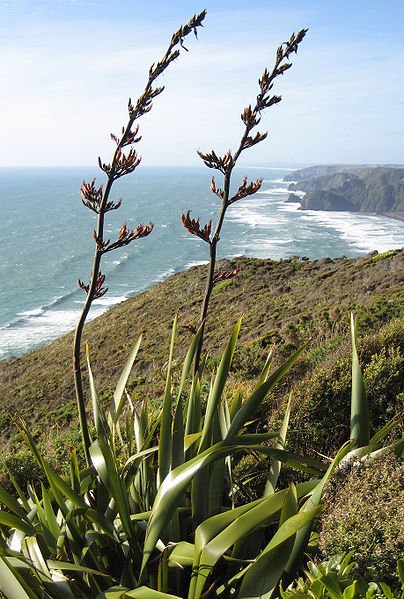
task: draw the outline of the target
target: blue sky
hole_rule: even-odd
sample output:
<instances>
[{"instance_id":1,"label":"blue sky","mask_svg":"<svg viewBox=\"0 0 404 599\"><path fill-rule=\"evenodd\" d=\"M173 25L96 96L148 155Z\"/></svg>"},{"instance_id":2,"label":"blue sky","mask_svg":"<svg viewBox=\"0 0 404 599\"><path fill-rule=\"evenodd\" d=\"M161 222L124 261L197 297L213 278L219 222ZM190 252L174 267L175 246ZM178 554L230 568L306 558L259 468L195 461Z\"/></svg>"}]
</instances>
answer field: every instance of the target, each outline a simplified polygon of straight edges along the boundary
<instances>
[{"instance_id":1,"label":"blue sky","mask_svg":"<svg viewBox=\"0 0 404 599\"><path fill-rule=\"evenodd\" d=\"M256 1L157 1L35 0L0 0L0 166L23 165L94 165L99 154L107 161L111 153L109 133L120 129L127 117L126 106L128 97L136 98L142 90L149 65L162 55L172 32L194 13L206 7L208 14L198 40L188 39L188 49L161 79L167 90L155 102L153 110L141 123L143 138L139 148L144 164L198 164L196 149L221 152L236 146L242 130L240 115L242 108L255 100L257 80L265 66L271 66L277 45L299 29L309 26L309 32L293 62L294 67L278 80L275 91L283 97L282 103L266 112L260 129L269 131L269 139L244 155L244 164L321 163L403 163L404 61L403 41L404 3L392 0L380 1Z\"/></svg>"}]
</instances>

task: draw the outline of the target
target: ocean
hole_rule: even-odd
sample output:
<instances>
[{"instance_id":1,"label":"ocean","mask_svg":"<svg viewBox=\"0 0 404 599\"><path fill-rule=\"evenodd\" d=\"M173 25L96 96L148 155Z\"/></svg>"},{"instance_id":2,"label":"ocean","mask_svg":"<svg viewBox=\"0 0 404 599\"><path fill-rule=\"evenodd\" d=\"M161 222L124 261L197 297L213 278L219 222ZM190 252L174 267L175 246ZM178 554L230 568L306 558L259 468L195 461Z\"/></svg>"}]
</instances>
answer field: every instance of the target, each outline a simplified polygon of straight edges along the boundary
<instances>
[{"instance_id":1,"label":"ocean","mask_svg":"<svg viewBox=\"0 0 404 599\"><path fill-rule=\"evenodd\" d=\"M82 180L90 181L95 176L99 184L103 182L102 173L92 168L0 168L0 359L18 355L31 350L75 328L85 294L77 287L77 278L88 281L93 253L92 231L95 227L95 215L82 205L79 191ZM210 191L211 170L201 167L139 167L135 173L115 183L112 199L123 198L122 208L106 215L106 238L116 239L120 228L125 223L132 229L138 224L152 222L156 226L150 236L104 256L102 266L109 292L93 304L91 318L96 317L109 308L174 273L207 261L208 255L206 244L185 230L180 221L181 210L191 210L191 217L201 217L202 224L216 217L220 202ZM245 174L252 179L263 177L264 183L257 195L235 203L229 208L219 246L219 258L240 256L279 259L295 255L316 259L321 257L358 256L374 250L381 252L404 246L404 223L386 217L352 213L300 211L298 205L286 202L289 192L283 178L291 169L260 167L241 167L233 173L234 188L239 186Z\"/></svg>"}]
</instances>

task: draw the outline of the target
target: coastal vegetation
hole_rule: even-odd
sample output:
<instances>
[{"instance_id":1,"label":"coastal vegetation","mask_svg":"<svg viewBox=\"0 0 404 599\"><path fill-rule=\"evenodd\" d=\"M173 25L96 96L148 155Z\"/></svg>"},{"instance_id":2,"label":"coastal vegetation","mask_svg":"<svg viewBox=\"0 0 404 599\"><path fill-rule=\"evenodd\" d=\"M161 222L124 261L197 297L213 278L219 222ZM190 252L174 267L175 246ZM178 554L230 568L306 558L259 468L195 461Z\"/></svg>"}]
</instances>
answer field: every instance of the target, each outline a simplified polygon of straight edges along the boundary
<instances>
[{"instance_id":1,"label":"coastal vegetation","mask_svg":"<svg viewBox=\"0 0 404 599\"><path fill-rule=\"evenodd\" d=\"M235 322L239 313L245 313L223 391L224 406L251 397L272 345L277 344L272 360L272 371L293 355L311 335L311 340L304 354L255 408L247 433L269 437L282 426L286 410L289 415L289 429L285 450L318 465L324 463L321 455L333 456L348 437L351 387L351 362L348 323L350 309L356 309L360 334L358 350L369 398L371 436L394 418L402 418L403 308L401 285L404 255L401 250L352 259L310 261L296 258L281 261L241 259L219 265L224 268L240 268L237 277L221 283L213 293L211 319L206 331L206 342L209 352L201 385L202 405L208 401L209 378L219 371L224 338L231 333L227 317ZM98 402L107 410L122 366L140 332L144 331L142 343L126 387L133 405L126 410L141 410L143 424L152 436L147 441L161 437L155 427L160 422L162 401L167 389L164 379L170 374L174 397L179 397L181 365L194 335L181 325L197 319L204 286L204 268L196 267L177 275L115 308L87 326L95 379L98 385ZM330 480L322 500L328 506L320 520L320 544L310 544L311 559L327 561L334 555L354 551L355 570L340 581L342 591L353 584L369 587L370 581L382 581L400 595L396 562L403 550L401 509L403 492L402 463L393 452L374 465L369 461L360 483L349 482L359 469L339 469ZM24 415L26 433L53 472L68 476L72 450L79 445L73 387L68 368L72 335L67 335L48 346L21 357L5 361L1 370L3 422L10 437L4 457L10 472L3 477L3 487L13 491L12 479L23 489L27 483L49 485L46 473L30 451L22 449L9 413L18 410ZM266 488L271 461L257 450L232 458L235 507L261 500ZM300 485L311 476L306 472L296 473L296 464L286 461L279 474L277 490L286 489L293 480ZM178 318L175 348L168 363L167 358L171 323L177 312ZM365 502L370 486L379 488L378 502ZM299 582L284 583L284 593L298 592L293 585L309 585ZM385 526L374 528L376 512L382 514ZM117 454L119 473L125 462L123 448ZM390 443L402 436L399 427L390 433ZM347 530L334 535L336 518ZM378 535L378 557L375 563L374 534ZM185 402L192 385L190 381L181 396ZM288 398L292 389L293 398L288 412ZM15 409L6 403L10 397L15 403ZM347 501L352 508L352 517L346 509ZM93 437L98 434L92 425L90 429ZM267 441L268 451L274 442ZM169 580L172 572L169 559Z\"/></svg>"},{"instance_id":2,"label":"coastal vegetation","mask_svg":"<svg viewBox=\"0 0 404 599\"><path fill-rule=\"evenodd\" d=\"M135 170L141 162L133 146L139 142L136 120L151 109L152 100L164 90L153 87L155 79L179 56L185 37L203 23L204 11L175 33L164 58L150 68L146 89L135 104L129 101L129 119L120 136L111 135L116 147L110 164L98 162L107 177L105 187L84 181L81 191L84 205L97 214L93 267L89 283L78 281L86 297L76 332L26 356L5 361L0 388L5 449L0 497L0 591L8 599L138 598L163 599L306 597L386 597L404 596L402 500L404 441L402 431L403 299L402 284L403 249L353 260L290 258L281 261L237 259L216 264L216 250L227 209L234 201L255 194L262 182L244 180L233 194L230 189L232 171L242 151L264 140L267 134L252 133L265 109L281 100L270 93L275 79L291 67L289 60L306 34L304 29L277 48L274 70L262 73L256 102L240 114L245 128L237 150L220 157L213 151L199 154L205 164L223 174L223 190L212 177L211 190L222 202L215 228L183 213L183 226L210 246L210 265L181 272L84 327L92 302L106 293L105 276L100 270L102 255L151 233L152 225L140 225L132 231L123 224L114 243L104 238L104 215L120 206L108 199L114 180ZM382 551L375 552L372 531L376 510L381 518L377 532ZM73 382L70 375L70 348L73 344ZM378 502L363 506L370 492Z\"/></svg>"}]
</instances>

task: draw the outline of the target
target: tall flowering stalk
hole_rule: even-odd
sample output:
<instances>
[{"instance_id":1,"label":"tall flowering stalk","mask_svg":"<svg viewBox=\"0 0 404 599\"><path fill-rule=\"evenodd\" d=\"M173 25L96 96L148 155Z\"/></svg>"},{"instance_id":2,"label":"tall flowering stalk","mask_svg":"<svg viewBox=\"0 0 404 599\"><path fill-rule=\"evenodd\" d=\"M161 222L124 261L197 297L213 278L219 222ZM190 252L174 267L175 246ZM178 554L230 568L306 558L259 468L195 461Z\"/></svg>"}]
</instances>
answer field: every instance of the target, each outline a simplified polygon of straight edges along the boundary
<instances>
[{"instance_id":1,"label":"tall flowering stalk","mask_svg":"<svg viewBox=\"0 0 404 599\"><path fill-rule=\"evenodd\" d=\"M266 139L267 133L253 132L261 120L261 113L266 109L280 102L281 96L271 94L275 79L286 72L293 65L289 61L290 55L297 52L299 45L305 36L307 29L302 29L297 34L293 33L288 41L278 47L274 66L271 72L265 69L259 82L259 90L254 107L250 105L244 109L241 115L241 119L244 125L244 130L238 147L234 153L230 150L220 157L213 150L208 153L197 152L207 167L217 170L222 175L223 187L217 187L214 176L211 182L211 190L219 199L222 204L212 233L212 220L202 227L199 219L192 219L189 211L181 216L184 227L192 234L197 236L209 245L210 259L200 317L200 324L202 331L194 363L194 372L198 372L203 344L205 323L208 313L210 299L213 288L219 282L233 277L237 274L237 270L229 271L216 271L217 247L227 209L234 203L249 196L254 195L261 187L263 179L250 182L245 178L235 193L231 194L231 180L232 172L241 154L247 149L260 143Z\"/></svg>"},{"instance_id":2,"label":"tall flowering stalk","mask_svg":"<svg viewBox=\"0 0 404 599\"><path fill-rule=\"evenodd\" d=\"M106 185L96 186L95 179L90 182L83 182L81 189L82 202L88 208L97 214L97 226L93 233L95 246L92 269L88 285L78 279L78 284L86 295L81 315L76 327L73 348L73 367L75 386L83 445L87 464L90 460L89 449L91 442L88 426L82 380L81 353L81 342L84 325L94 299L102 297L109 289L104 286L105 276L100 269L102 256L111 251L125 246L135 240L148 236L153 228L153 224L144 225L140 224L133 230L129 230L125 223L120 229L117 239L113 241L104 238L104 224L106 212L120 208L121 200L114 202L109 199L113 183L118 179L135 171L142 160L135 148L141 138L136 121L151 110L153 100L164 91L164 87L154 86L155 81L180 54L180 48L186 49L183 41L192 31L197 38L197 28L201 26L206 14L205 10L198 15L194 15L186 25L182 26L173 34L167 50L162 59L150 67L147 82L143 92L134 104L129 98L128 107L129 118L126 126L122 127L120 135L111 134L111 138L116 147L110 163L104 163L98 158L99 167L106 175Z\"/></svg>"}]
</instances>

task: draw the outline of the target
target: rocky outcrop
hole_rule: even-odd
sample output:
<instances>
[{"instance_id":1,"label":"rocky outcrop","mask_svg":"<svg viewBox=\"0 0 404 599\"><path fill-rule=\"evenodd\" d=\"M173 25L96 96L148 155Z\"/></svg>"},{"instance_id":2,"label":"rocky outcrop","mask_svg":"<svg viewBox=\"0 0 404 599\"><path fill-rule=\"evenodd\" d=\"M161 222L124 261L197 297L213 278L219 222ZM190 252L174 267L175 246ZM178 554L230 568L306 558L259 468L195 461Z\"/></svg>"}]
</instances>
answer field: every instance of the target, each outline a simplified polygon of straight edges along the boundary
<instances>
[{"instance_id":1,"label":"rocky outcrop","mask_svg":"<svg viewBox=\"0 0 404 599\"><path fill-rule=\"evenodd\" d=\"M306 194L301 201L301 209L324 210L344 210L383 214L404 212L404 168L394 167L368 167L364 166L346 167L336 165L328 166L313 167L288 175L284 180L293 180L288 189L292 192L302 191ZM347 170L339 172L339 168L346 168ZM318 173L322 175L314 176Z\"/></svg>"},{"instance_id":2,"label":"rocky outcrop","mask_svg":"<svg viewBox=\"0 0 404 599\"><path fill-rule=\"evenodd\" d=\"M358 211L357 207L349 201L345 199L342 195L338 194L331 190L322 190L308 193L300 200L302 210L315 210L338 211Z\"/></svg>"},{"instance_id":3,"label":"rocky outcrop","mask_svg":"<svg viewBox=\"0 0 404 599\"><path fill-rule=\"evenodd\" d=\"M290 193L288 197L287 202L294 203L301 203L301 197L293 193Z\"/></svg>"}]
</instances>

